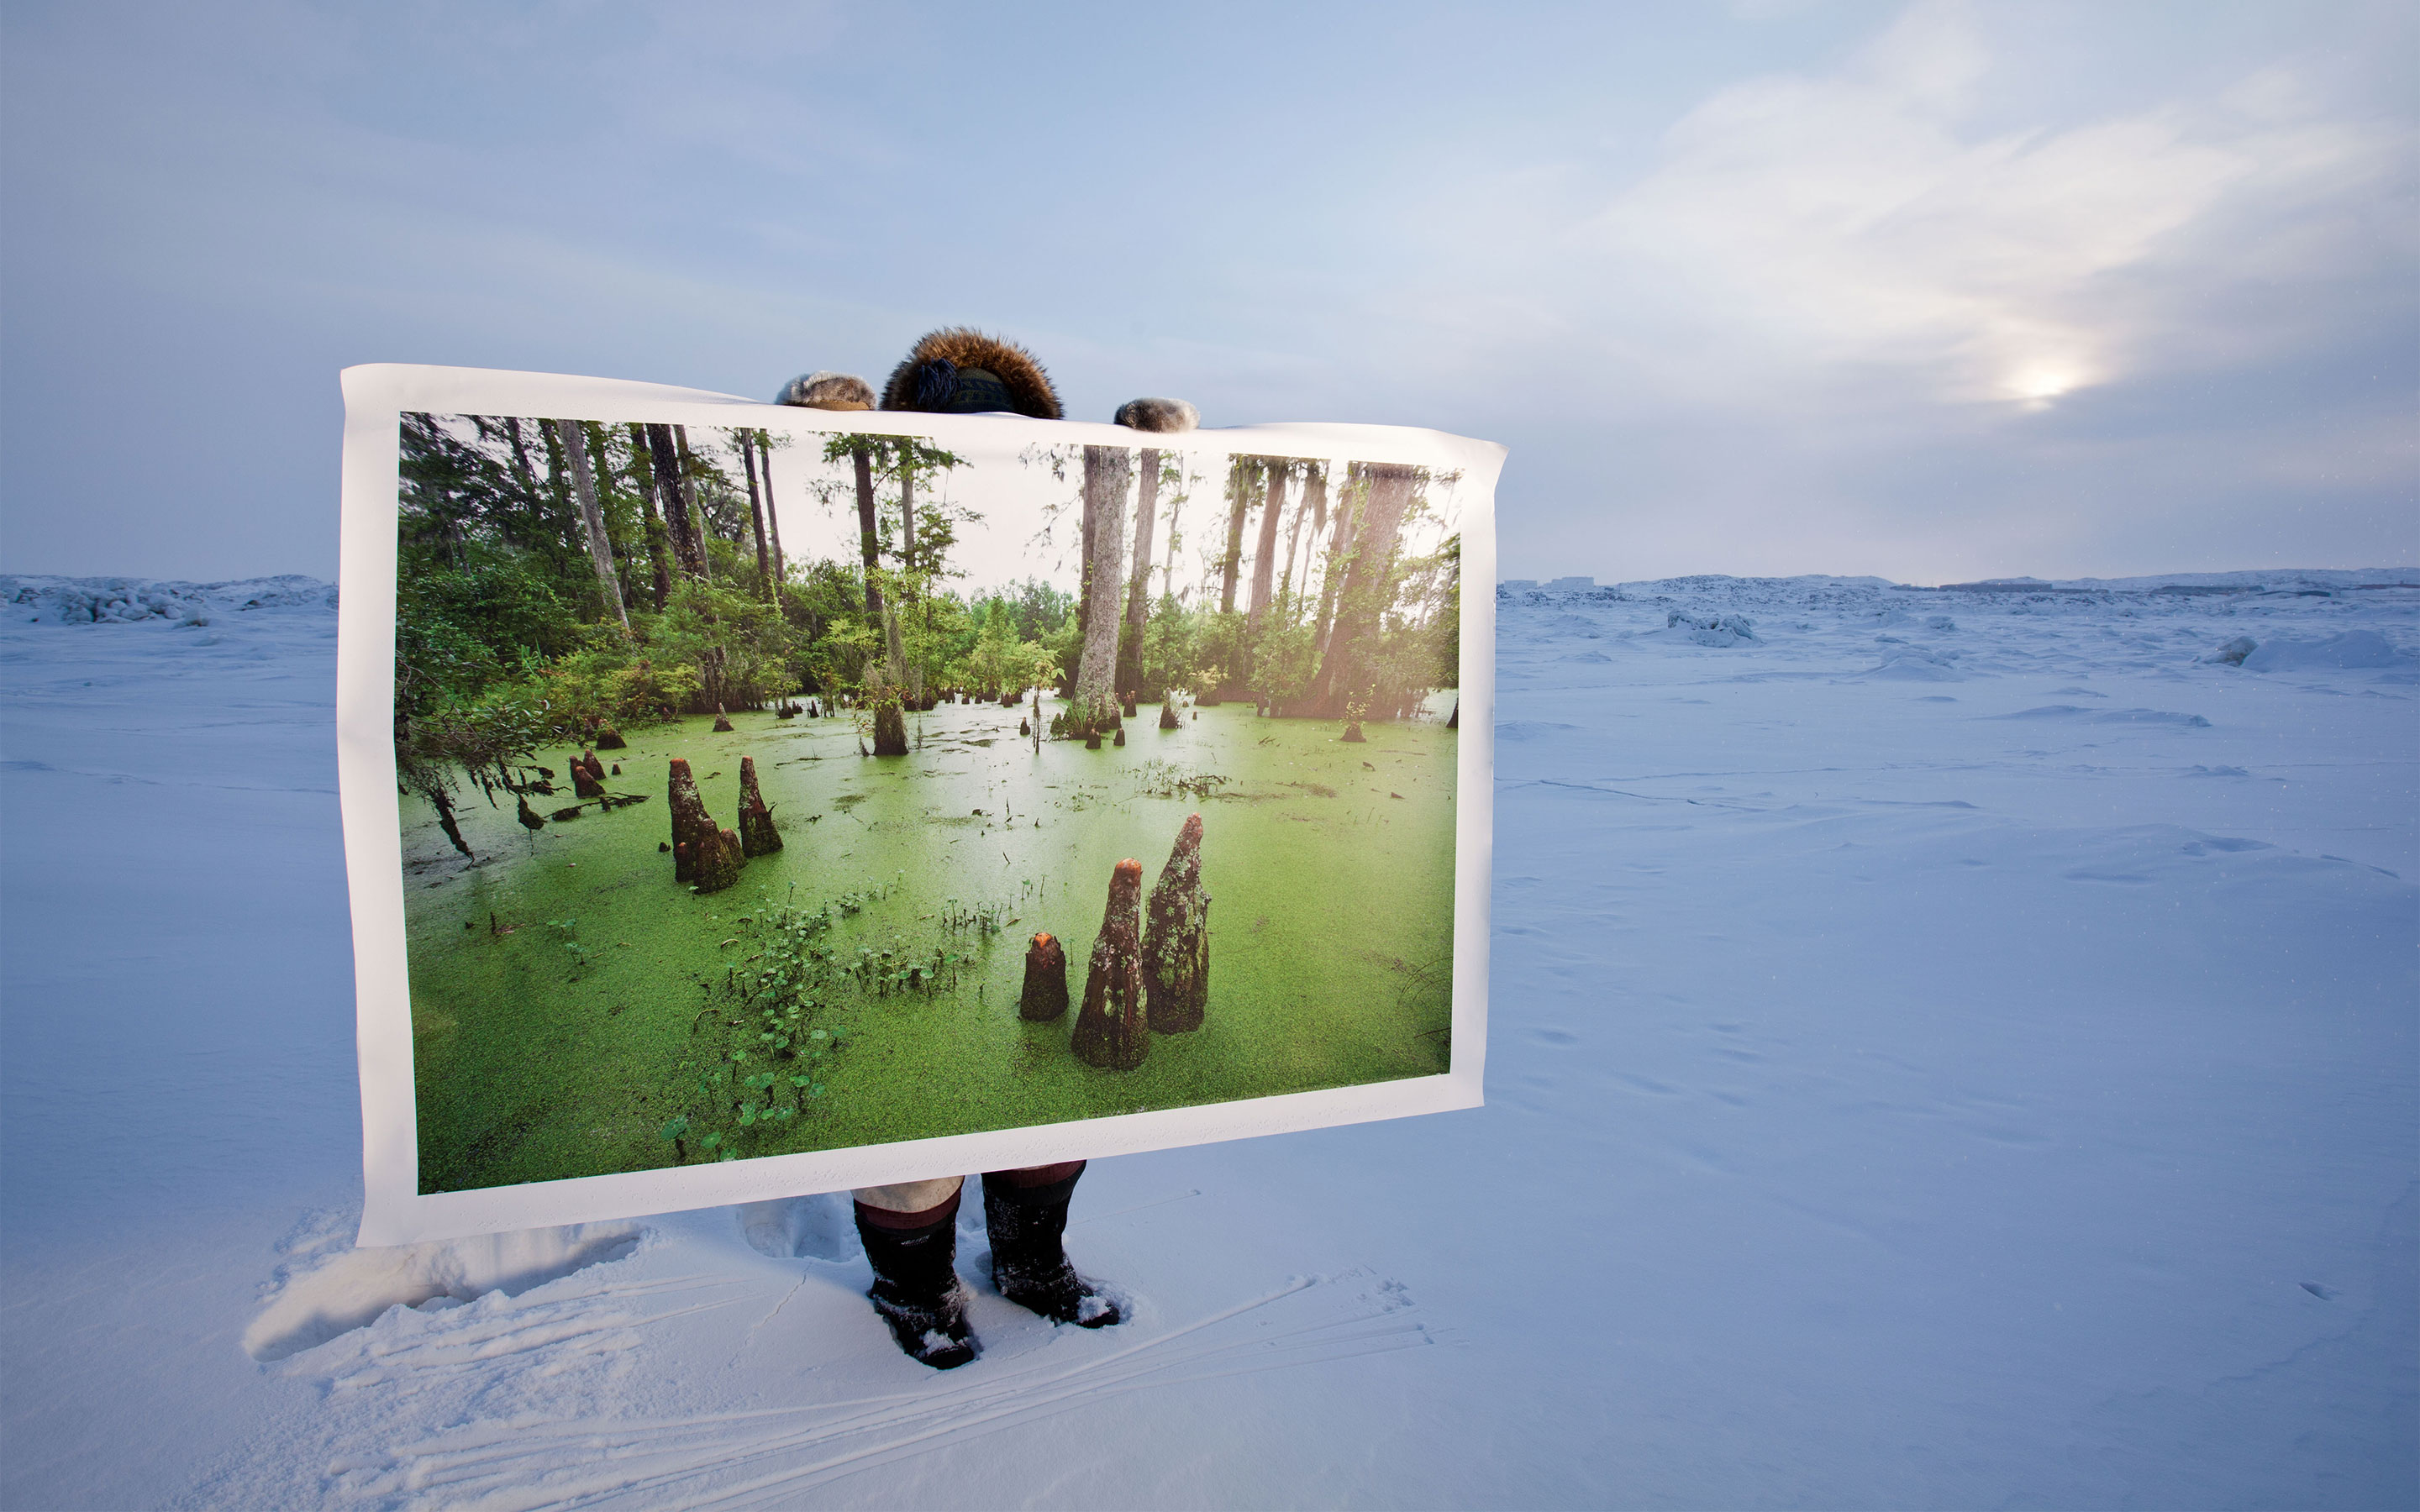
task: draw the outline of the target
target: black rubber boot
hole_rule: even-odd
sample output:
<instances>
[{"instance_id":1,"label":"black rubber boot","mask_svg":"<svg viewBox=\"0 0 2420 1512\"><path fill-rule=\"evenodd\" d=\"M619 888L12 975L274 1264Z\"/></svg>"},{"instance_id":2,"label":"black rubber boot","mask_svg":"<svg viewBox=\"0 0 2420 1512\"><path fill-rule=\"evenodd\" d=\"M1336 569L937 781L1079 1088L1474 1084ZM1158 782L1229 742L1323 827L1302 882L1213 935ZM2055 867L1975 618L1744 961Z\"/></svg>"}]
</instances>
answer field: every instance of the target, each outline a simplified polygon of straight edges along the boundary
<instances>
[{"instance_id":1,"label":"black rubber boot","mask_svg":"<svg viewBox=\"0 0 2420 1512\"><path fill-rule=\"evenodd\" d=\"M951 1369L975 1359L977 1350L966 1315L966 1295L954 1270L956 1203L952 1201L949 1212L937 1222L908 1230L871 1224L861 1204L856 1211L858 1229L876 1278L868 1295L904 1353L936 1369Z\"/></svg>"},{"instance_id":2,"label":"black rubber boot","mask_svg":"<svg viewBox=\"0 0 2420 1512\"><path fill-rule=\"evenodd\" d=\"M1064 1255L1062 1240L1073 1190L1083 1172L1080 1167L1072 1175L1049 1185L1019 1187L987 1174L984 1180L985 1211L991 1246L993 1280L1001 1296L1056 1321L1093 1329L1113 1325L1123 1320L1118 1306L1073 1269Z\"/></svg>"}]
</instances>

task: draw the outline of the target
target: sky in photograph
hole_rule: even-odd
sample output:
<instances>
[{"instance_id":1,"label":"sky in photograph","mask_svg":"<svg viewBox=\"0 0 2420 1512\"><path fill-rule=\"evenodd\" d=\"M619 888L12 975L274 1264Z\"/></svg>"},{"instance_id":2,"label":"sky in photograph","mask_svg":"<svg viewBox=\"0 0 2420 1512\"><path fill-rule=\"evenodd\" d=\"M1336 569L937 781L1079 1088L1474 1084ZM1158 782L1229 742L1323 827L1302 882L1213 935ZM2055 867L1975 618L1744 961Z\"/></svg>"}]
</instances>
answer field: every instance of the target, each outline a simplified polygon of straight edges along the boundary
<instances>
[{"instance_id":1,"label":"sky in photograph","mask_svg":"<svg viewBox=\"0 0 2420 1512\"><path fill-rule=\"evenodd\" d=\"M828 367L879 379L925 329L967 322L1025 343L1048 365L1074 416L1100 420L1139 393L1190 398L1210 425L1334 420L1435 426L1511 447L1497 500L1502 576L1871 573L1909 581L2420 563L2420 306L2413 94L2420 8L2386 3L1761 0L1631 6L852 7L742 3L19 4L0 41L0 570L209 578L335 570L341 367L399 361L600 375L768 397L793 373Z\"/></svg>"}]
</instances>

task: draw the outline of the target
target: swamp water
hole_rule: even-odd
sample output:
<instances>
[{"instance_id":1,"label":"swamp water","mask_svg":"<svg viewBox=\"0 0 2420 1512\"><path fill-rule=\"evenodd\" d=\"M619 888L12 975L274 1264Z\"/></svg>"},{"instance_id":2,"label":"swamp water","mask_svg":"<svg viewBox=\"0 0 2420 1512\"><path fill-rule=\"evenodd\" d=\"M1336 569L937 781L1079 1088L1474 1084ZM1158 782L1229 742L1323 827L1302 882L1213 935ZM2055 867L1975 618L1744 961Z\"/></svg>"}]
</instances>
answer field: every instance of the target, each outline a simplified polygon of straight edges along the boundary
<instances>
[{"instance_id":1,"label":"swamp water","mask_svg":"<svg viewBox=\"0 0 2420 1512\"><path fill-rule=\"evenodd\" d=\"M1156 707L1143 705L1124 748L1019 738L1020 708L951 703L909 719L923 744L905 758L863 758L851 721L739 714L726 735L701 717L634 731L606 788L648 801L522 831L512 805L468 794L457 812L477 862L453 852L425 802L405 799L403 838L422 1191L449 1191L649 1168L737 1153L750 1157L1016 1127L1441 1073L1450 1066L1456 734L1435 718L1367 726L1367 744L1342 744L1335 721L1259 719L1249 703L1184 711L1179 731L1156 730ZM1202 885L1210 897L1210 999L1200 1030L1152 1037L1148 1059L1130 1072L1085 1066L1068 1048L1114 864L1132 856L1155 882L1187 813L1203 817ZM740 757L752 756L786 848L751 860L736 887L701 896L674 882L665 783L672 757L687 757L716 824L737 828ZM772 907L812 911L852 896L859 905L805 939L827 963L778 1053L760 1013L727 988L733 970L759 971ZM1028 1024L1016 1016L1027 940L1043 931L1065 945L1072 1006L1058 1021ZM529 800L541 816L572 803L566 748L539 758L558 772L557 795ZM1171 779L1226 779L1181 791Z\"/></svg>"}]
</instances>

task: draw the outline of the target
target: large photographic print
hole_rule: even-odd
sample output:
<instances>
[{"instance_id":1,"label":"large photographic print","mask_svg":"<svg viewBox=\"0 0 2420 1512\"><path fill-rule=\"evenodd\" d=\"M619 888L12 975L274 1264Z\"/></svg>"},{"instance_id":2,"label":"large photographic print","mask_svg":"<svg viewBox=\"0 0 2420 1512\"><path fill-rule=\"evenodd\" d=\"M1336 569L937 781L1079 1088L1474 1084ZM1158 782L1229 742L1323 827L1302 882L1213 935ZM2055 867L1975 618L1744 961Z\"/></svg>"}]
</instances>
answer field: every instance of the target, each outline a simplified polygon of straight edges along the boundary
<instances>
[{"instance_id":1,"label":"large photographic print","mask_svg":"<svg viewBox=\"0 0 2420 1512\"><path fill-rule=\"evenodd\" d=\"M729 425L405 409L397 416L393 715L418 1192L425 1196L766 1159L1442 1076L1453 1067L1463 519L1473 490L1462 469L1352 455L1222 450L1215 433L1092 442L1105 428L958 419L921 434L844 428L848 416L738 407Z\"/></svg>"}]
</instances>

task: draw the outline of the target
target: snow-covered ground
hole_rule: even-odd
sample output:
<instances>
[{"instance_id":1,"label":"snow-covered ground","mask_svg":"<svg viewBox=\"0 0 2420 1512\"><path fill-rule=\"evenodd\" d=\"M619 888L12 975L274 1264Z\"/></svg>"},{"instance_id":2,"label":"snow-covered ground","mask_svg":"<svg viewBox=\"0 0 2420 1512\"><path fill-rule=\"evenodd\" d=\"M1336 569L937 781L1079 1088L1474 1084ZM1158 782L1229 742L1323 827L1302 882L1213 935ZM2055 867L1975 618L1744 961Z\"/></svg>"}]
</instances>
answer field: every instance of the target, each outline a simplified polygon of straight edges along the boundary
<instances>
[{"instance_id":1,"label":"snow-covered ground","mask_svg":"<svg viewBox=\"0 0 2420 1512\"><path fill-rule=\"evenodd\" d=\"M982 1292L980 1362L939 1377L901 1358L859 1294L869 1278L838 1198L389 1251L349 1250L359 1192L348 933L331 732L334 623L326 586L294 579L206 586L0 579L5 831L4 1504L9 1508L188 1506L2410 1506L2420 1501L2420 594L2411 572L2248 576L2266 591L1905 592L1873 579L1685 580L1502 604L1490 1105L1469 1113L1102 1162L1080 1189L1070 1249L1131 1299L1134 1321L1099 1334L1052 1328Z\"/></svg>"}]
</instances>

